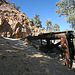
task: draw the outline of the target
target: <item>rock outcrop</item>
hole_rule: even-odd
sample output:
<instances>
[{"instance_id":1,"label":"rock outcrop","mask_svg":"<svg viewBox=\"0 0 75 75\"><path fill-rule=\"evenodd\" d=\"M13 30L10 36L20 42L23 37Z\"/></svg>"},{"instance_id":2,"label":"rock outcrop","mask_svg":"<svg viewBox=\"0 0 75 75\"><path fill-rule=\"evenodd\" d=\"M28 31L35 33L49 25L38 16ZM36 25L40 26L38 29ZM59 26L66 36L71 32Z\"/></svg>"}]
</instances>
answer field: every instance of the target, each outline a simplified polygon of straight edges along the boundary
<instances>
[{"instance_id":1,"label":"rock outcrop","mask_svg":"<svg viewBox=\"0 0 75 75\"><path fill-rule=\"evenodd\" d=\"M20 11L15 8L12 7L8 1L4 0L0 0L0 35L3 36L7 37L5 36L9 37L20 38L24 38L25 36L33 34L31 35L35 36L33 35L37 36L38 34L48 32L43 28L38 28L34 25L32 20L31 19L27 17L25 13Z\"/></svg>"},{"instance_id":2,"label":"rock outcrop","mask_svg":"<svg viewBox=\"0 0 75 75\"><path fill-rule=\"evenodd\" d=\"M32 20L26 16L26 14L22 12L17 10L11 6L9 2L5 0L0 0L0 35L4 36L8 34L9 35L12 37L15 37L20 38L24 37L29 33L31 33L29 32L33 29L31 28L34 28L34 25ZM25 28L26 30L26 32L22 34L22 28ZM21 35L20 36L20 34L21 34ZM17 35L18 35L18 36L17 37Z\"/></svg>"}]
</instances>

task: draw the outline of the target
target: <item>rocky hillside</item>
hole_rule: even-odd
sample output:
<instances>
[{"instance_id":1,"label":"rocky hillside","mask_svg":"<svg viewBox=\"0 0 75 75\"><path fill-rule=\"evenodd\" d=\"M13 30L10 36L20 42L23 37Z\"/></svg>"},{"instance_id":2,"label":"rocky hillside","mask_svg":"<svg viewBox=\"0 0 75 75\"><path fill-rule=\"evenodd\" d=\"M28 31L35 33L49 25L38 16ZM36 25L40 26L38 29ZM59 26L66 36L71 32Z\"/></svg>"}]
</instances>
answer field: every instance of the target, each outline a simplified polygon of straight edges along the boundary
<instances>
[{"instance_id":1,"label":"rocky hillside","mask_svg":"<svg viewBox=\"0 0 75 75\"><path fill-rule=\"evenodd\" d=\"M20 24L21 25L21 27L26 27L30 29L32 29L32 27L31 26L34 26L33 21L30 18L27 17L26 14L20 11L17 10L15 8L12 7L8 1L5 0L0 0L0 32L2 32L3 31L4 32L5 27L7 27L6 30L7 30L7 32L10 32L11 31L12 35L16 34L15 28L17 24ZM9 24L10 25L10 27L8 27L6 26L6 24ZM3 27L1 27L2 25ZM5 26L4 23L5 23ZM3 34L3 33L0 33ZM6 23L5 22L6 22ZM3 24L3 25L2 24ZM4 25L4 26L3 26ZM10 29L10 30L9 29ZM17 29L18 30L18 29Z\"/></svg>"},{"instance_id":2,"label":"rocky hillside","mask_svg":"<svg viewBox=\"0 0 75 75\"><path fill-rule=\"evenodd\" d=\"M3 36L10 35L11 37L15 37L20 38L25 37L28 33L28 36L31 32L32 35L36 35L36 36L41 33L48 32L43 28L38 28L34 25L32 20L31 19L27 17L25 13L20 11L15 8L12 7L8 1L4 0L0 0L0 35ZM25 34L22 33L22 28L26 28L27 29Z\"/></svg>"},{"instance_id":3,"label":"rocky hillside","mask_svg":"<svg viewBox=\"0 0 75 75\"><path fill-rule=\"evenodd\" d=\"M9 2L5 0L0 0L0 4L1 6L3 2L4 3L8 4Z\"/></svg>"}]
</instances>

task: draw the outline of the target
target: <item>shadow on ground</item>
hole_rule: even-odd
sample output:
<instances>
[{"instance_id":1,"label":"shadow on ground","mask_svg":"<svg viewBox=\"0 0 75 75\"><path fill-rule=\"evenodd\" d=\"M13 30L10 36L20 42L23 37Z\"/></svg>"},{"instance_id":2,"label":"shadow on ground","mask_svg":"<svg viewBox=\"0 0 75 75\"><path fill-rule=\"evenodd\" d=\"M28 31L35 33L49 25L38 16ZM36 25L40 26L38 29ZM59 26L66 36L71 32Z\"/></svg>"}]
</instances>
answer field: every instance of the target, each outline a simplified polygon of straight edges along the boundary
<instances>
[{"instance_id":1,"label":"shadow on ground","mask_svg":"<svg viewBox=\"0 0 75 75\"><path fill-rule=\"evenodd\" d=\"M70 70L66 67L62 65L52 58L46 54L42 52L38 51L33 47L31 46L26 42L16 39L0 38L0 75L36 75L34 74L39 75L74 75L75 73L75 72L74 72Z\"/></svg>"}]
</instances>

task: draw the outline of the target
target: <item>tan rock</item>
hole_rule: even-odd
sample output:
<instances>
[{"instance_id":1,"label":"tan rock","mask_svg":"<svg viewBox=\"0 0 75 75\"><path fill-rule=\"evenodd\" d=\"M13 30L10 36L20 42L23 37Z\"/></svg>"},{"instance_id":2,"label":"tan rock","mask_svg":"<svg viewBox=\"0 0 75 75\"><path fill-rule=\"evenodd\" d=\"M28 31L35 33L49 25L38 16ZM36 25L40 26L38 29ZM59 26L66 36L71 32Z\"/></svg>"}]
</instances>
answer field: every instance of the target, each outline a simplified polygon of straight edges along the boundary
<instances>
[{"instance_id":1,"label":"tan rock","mask_svg":"<svg viewBox=\"0 0 75 75\"><path fill-rule=\"evenodd\" d=\"M7 30L6 30L7 28L6 28L6 24L5 21L10 25L11 28L9 29L9 31L12 35L11 35L12 37L16 37L17 36L17 38L22 38L22 37L27 35L27 33L30 33L30 32L28 32L28 29L31 29L31 26L30 25L33 25L33 22L31 21L32 20L27 17L23 12L19 11L12 7L9 3L8 1L5 0L0 0L0 10L1 11L0 14L1 16L0 16L0 33L2 35L3 33L6 33L7 36ZM21 29L22 29L23 25L25 25L26 28L27 29L27 32L24 33L23 34ZM20 26L20 29L17 29L18 27L17 26ZM15 27L17 27L16 30L14 31ZM4 28L2 28L2 24ZM16 31L20 33L16 33ZM17 24L20 24L20 25L17 25ZM2 31L2 29L5 31ZM20 31L17 30L20 30ZM13 34L15 34L13 35ZM22 34L20 35L20 34ZM3 23L3 24L2 23ZM26 35L25 34L26 34ZM4 35L3 36L4 36ZM22 35L22 36L21 36Z\"/></svg>"}]
</instances>

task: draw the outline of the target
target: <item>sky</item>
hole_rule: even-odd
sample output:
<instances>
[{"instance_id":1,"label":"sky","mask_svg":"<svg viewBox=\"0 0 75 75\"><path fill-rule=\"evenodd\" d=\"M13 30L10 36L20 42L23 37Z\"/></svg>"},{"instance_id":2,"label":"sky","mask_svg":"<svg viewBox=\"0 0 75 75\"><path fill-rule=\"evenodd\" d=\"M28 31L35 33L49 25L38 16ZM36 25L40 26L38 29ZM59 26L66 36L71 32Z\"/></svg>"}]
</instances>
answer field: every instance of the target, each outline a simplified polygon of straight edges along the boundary
<instances>
[{"instance_id":1,"label":"sky","mask_svg":"<svg viewBox=\"0 0 75 75\"><path fill-rule=\"evenodd\" d=\"M58 0L8 0L6 1L13 2L17 5L20 6L20 11L24 12L29 18L34 18L32 17L36 14L40 15L39 18L40 16L40 20L42 23L42 27L45 27L46 29L46 20L49 19L52 21L52 22L53 27L56 22L60 27L61 32L63 30L69 29L67 30L72 30L70 27L71 24L67 23L66 24L65 16L58 17L60 16L56 14L55 11L57 9L56 6L56 2L60 1Z\"/></svg>"}]
</instances>

